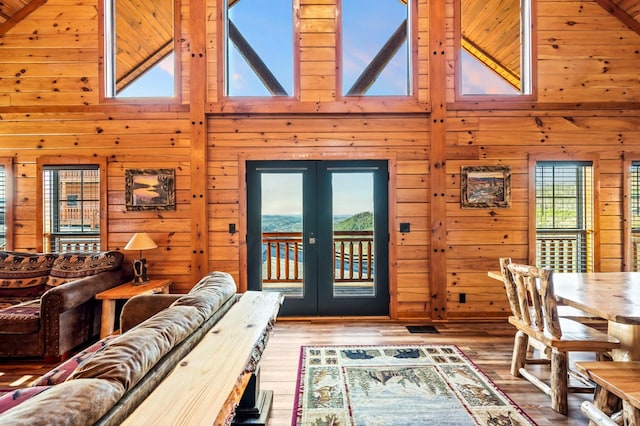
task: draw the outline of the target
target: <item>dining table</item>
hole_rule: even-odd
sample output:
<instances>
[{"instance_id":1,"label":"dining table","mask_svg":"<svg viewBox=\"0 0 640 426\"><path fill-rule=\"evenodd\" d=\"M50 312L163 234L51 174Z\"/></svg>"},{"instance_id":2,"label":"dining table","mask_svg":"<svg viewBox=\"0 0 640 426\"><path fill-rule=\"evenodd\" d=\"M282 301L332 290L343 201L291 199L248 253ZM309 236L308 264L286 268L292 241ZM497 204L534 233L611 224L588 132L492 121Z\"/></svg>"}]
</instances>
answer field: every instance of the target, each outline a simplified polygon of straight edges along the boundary
<instances>
[{"instance_id":1,"label":"dining table","mask_svg":"<svg viewBox=\"0 0 640 426\"><path fill-rule=\"evenodd\" d=\"M640 272L588 272L586 273L553 273L553 281L555 296L558 302L578 309L604 319L608 320L608 334L619 339L621 343L621 347L612 352L613 360L624 361L640 361ZM490 271L489 276L502 282L502 274L498 271Z\"/></svg>"}]
</instances>

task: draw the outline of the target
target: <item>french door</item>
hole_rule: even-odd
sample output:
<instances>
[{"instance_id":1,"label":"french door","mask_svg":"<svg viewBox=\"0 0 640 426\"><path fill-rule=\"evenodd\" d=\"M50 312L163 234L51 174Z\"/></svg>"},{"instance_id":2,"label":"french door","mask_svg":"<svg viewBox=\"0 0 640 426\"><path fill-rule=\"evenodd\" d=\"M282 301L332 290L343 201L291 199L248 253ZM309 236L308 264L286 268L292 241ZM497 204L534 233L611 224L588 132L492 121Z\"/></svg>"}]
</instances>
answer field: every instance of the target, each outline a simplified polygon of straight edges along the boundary
<instances>
[{"instance_id":1,"label":"french door","mask_svg":"<svg viewBox=\"0 0 640 426\"><path fill-rule=\"evenodd\" d=\"M285 301L280 311L280 315L318 315L322 316L351 315L387 315L389 307L388 268L388 174L386 161L248 161L247 166L247 208L248 290L279 291L285 295Z\"/></svg>"}]
</instances>

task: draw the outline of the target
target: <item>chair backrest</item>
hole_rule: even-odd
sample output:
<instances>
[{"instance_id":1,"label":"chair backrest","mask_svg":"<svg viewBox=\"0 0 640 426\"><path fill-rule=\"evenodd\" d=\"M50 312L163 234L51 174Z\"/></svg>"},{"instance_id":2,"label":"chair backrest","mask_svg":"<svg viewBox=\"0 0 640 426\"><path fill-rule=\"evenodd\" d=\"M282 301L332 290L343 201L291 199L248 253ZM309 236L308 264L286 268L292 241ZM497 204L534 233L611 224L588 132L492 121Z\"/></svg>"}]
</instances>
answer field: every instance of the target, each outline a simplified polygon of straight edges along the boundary
<instances>
[{"instance_id":1,"label":"chair backrest","mask_svg":"<svg viewBox=\"0 0 640 426\"><path fill-rule=\"evenodd\" d=\"M513 284L512 290L507 289L507 296L511 291L515 291L515 299L513 303L517 303L517 311L520 315L513 314L522 322L538 331L546 331L556 338L560 338L562 334L553 287L553 270L549 268L539 268L530 265L518 264L505 260L503 273ZM501 258L501 267L503 262Z\"/></svg>"},{"instance_id":2,"label":"chair backrest","mask_svg":"<svg viewBox=\"0 0 640 426\"><path fill-rule=\"evenodd\" d=\"M508 267L512 262L510 258L500 258L500 267L508 301L510 306L511 311L514 317L519 318L517 319L522 320L522 313L521 313L517 296L517 291L515 282L512 274Z\"/></svg>"}]
</instances>

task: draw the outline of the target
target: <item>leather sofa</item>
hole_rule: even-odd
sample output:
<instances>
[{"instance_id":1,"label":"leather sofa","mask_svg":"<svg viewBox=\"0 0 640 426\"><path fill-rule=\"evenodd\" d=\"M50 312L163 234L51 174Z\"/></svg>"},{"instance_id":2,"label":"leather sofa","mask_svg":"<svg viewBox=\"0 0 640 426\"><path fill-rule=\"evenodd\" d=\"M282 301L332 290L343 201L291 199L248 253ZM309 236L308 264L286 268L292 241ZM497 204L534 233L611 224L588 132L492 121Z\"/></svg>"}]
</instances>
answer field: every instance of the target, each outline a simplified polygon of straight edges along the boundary
<instances>
[{"instance_id":1,"label":"leather sofa","mask_svg":"<svg viewBox=\"0 0 640 426\"><path fill-rule=\"evenodd\" d=\"M94 298L97 293L126 282L132 279L132 269L123 265L124 254L115 250L93 254L40 254L0 251L0 357L33 357L44 358L46 362L59 362L74 349L100 335L101 303Z\"/></svg>"},{"instance_id":2,"label":"leather sofa","mask_svg":"<svg viewBox=\"0 0 640 426\"><path fill-rule=\"evenodd\" d=\"M159 294L135 296L124 305L121 315L122 334L108 336L41 377L29 387L4 395L0 399L0 425L28 425L33 426L59 424L90 425L120 425L194 347L238 300L235 283L231 275L221 272L212 272L197 283L187 295L174 295ZM143 320L148 314L152 317Z\"/></svg>"}]
</instances>

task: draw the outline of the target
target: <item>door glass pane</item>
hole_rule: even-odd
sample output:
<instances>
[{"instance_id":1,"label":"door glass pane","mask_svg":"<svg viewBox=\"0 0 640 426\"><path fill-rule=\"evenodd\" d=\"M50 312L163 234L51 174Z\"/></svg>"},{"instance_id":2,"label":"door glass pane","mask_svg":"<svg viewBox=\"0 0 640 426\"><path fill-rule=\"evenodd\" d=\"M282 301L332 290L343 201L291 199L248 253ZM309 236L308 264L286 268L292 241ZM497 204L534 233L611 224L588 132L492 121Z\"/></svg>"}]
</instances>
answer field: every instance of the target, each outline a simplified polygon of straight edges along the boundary
<instances>
[{"instance_id":1,"label":"door glass pane","mask_svg":"<svg viewBox=\"0 0 640 426\"><path fill-rule=\"evenodd\" d=\"M375 296L373 261L374 249L374 205L373 201L374 185L373 172L363 172L351 173L333 171L332 176L333 236L334 262L333 297Z\"/></svg>"},{"instance_id":2,"label":"door glass pane","mask_svg":"<svg viewBox=\"0 0 640 426\"><path fill-rule=\"evenodd\" d=\"M261 224L262 246L262 290L280 291L287 297L304 297L303 278L303 246L302 241L303 219L303 175L299 173L261 173Z\"/></svg>"}]
</instances>

